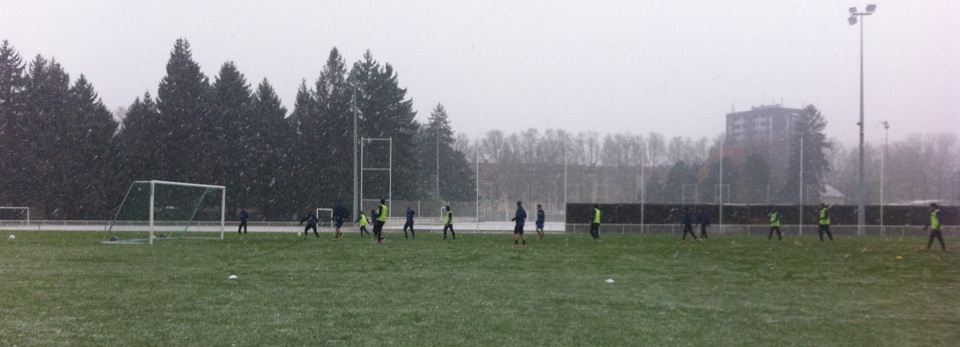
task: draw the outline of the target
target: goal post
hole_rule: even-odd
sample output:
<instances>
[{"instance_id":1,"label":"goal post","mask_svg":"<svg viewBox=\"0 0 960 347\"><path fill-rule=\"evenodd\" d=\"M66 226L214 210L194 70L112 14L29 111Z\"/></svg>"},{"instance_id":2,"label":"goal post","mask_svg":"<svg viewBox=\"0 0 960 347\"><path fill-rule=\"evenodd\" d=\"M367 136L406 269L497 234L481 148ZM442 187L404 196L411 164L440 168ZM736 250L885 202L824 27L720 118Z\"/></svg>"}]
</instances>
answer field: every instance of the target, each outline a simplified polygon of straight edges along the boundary
<instances>
[{"instance_id":1,"label":"goal post","mask_svg":"<svg viewBox=\"0 0 960 347\"><path fill-rule=\"evenodd\" d=\"M316 208L316 217L318 221L318 227L322 227L326 221L327 225L332 225L333 209L329 208Z\"/></svg>"},{"instance_id":2,"label":"goal post","mask_svg":"<svg viewBox=\"0 0 960 347\"><path fill-rule=\"evenodd\" d=\"M148 181L136 181L131 184L115 216L108 226L104 243L152 243L156 240L192 238L223 239L225 234L226 192L225 186L153 180Z\"/></svg>"},{"instance_id":3,"label":"goal post","mask_svg":"<svg viewBox=\"0 0 960 347\"><path fill-rule=\"evenodd\" d=\"M25 221L26 225L30 223L30 207L0 207L0 221L15 221L20 222Z\"/></svg>"}]
</instances>

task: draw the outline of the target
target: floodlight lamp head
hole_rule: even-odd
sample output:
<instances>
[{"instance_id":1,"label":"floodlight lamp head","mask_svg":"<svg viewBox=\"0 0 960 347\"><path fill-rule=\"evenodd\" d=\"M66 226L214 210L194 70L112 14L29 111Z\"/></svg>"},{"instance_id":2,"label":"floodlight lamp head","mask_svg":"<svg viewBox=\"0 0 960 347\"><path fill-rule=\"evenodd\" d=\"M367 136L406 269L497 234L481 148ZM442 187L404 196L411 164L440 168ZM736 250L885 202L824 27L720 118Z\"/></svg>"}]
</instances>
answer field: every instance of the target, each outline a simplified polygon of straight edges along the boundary
<instances>
[{"instance_id":1,"label":"floodlight lamp head","mask_svg":"<svg viewBox=\"0 0 960 347\"><path fill-rule=\"evenodd\" d=\"M868 13L872 13L876 11L876 5L874 4L869 4L868 6L867 4L866 11Z\"/></svg>"},{"instance_id":2,"label":"floodlight lamp head","mask_svg":"<svg viewBox=\"0 0 960 347\"><path fill-rule=\"evenodd\" d=\"M857 12L857 8L855 7L851 7L850 6L849 11L852 14L856 14Z\"/></svg>"},{"instance_id":3,"label":"floodlight lamp head","mask_svg":"<svg viewBox=\"0 0 960 347\"><path fill-rule=\"evenodd\" d=\"M850 25L854 25L857 24L857 20L856 16L852 16L848 18L848 22Z\"/></svg>"}]
</instances>

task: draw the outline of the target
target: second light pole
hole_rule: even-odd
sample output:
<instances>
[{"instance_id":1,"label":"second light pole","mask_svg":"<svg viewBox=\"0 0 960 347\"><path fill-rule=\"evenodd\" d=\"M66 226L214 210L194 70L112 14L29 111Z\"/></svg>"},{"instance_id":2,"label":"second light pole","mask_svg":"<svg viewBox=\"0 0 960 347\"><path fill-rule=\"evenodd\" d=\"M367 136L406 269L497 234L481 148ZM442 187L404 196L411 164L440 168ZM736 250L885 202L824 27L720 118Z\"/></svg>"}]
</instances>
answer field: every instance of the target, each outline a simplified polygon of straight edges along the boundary
<instances>
[{"instance_id":1,"label":"second light pole","mask_svg":"<svg viewBox=\"0 0 960 347\"><path fill-rule=\"evenodd\" d=\"M859 21L860 23L860 104L859 139L859 177L858 200L858 235L864 235L865 213L864 158L864 78L863 55L863 17L874 14L877 5L869 4L864 12L858 12L856 7L849 8L850 16L848 19L849 25L854 25L858 23L858 17L861 17Z\"/></svg>"}]
</instances>

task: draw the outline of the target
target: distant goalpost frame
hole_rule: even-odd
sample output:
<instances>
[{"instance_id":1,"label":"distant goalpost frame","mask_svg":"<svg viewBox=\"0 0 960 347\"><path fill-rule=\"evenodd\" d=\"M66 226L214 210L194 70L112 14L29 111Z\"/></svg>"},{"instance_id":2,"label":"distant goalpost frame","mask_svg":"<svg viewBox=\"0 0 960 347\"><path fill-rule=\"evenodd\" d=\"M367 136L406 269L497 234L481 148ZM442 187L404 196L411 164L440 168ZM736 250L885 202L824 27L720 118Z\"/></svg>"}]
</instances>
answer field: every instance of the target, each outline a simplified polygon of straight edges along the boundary
<instances>
[{"instance_id":1,"label":"distant goalpost frame","mask_svg":"<svg viewBox=\"0 0 960 347\"><path fill-rule=\"evenodd\" d=\"M220 190L221 199L220 200L220 214L219 239L223 241L225 233L226 194L226 186L177 182L157 180L150 180L148 181L135 181L131 184L131 188L138 184L149 184L149 219L148 230L149 232L148 243L152 245L155 238L156 224L155 218L156 212L156 187L158 184L172 186ZM120 214L123 204L121 202L121 209L118 210L114 219L115 221ZM124 198L124 204L131 193L128 189L127 195ZM197 213L194 210L194 215Z\"/></svg>"},{"instance_id":2,"label":"distant goalpost frame","mask_svg":"<svg viewBox=\"0 0 960 347\"><path fill-rule=\"evenodd\" d=\"M30 222L30 208L28 207L0 207L0 210L21 210L25 211L26 217L26 223L29 224Z\"/></svg>"}]
</instances>

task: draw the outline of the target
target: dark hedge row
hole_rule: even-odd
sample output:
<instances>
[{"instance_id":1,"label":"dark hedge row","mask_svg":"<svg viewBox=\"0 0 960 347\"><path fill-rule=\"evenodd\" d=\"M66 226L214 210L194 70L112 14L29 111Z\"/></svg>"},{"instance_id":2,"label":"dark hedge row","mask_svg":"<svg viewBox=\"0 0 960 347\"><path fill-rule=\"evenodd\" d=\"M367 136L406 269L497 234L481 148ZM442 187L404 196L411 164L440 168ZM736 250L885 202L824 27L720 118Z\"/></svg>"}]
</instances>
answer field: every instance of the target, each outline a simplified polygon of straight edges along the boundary
<instances>
[{"instance_id":1,"label":"dark hedge row","mask_svg":"<svg viewBox=\"0 0 960 347\"><path fill-rule=\"evenodd\" d=\"M773 208L781 214L781 221L785 224L798 224L799 205L780 205L771 207L767 205L723 205L724 224L768 224L767 216ZM929 206L885 206L883 210L884 225L926 225L929 221ZM599 204L602 223L625 224L641 224L641 204ZM682 208L687 205L671 204L644 204L642 212L644 224L668 224L679 223L682 218ZM835 225L857 225L857 206L837 205L830 208L831 223ZM592 204L576 203L567 204L566 223L590 223L593 211ZM960 206L940 206L945 225L955 225L960 215ZM708 214L713 225L719 222L719 205L690 205L691 210L695 217L698 209L702 207ZM866 225L880 225L880 206L866 206ZM817 224L817 205L804 205L803 210L803 223L808 224Z\"/></svg>"}]
</instances>

